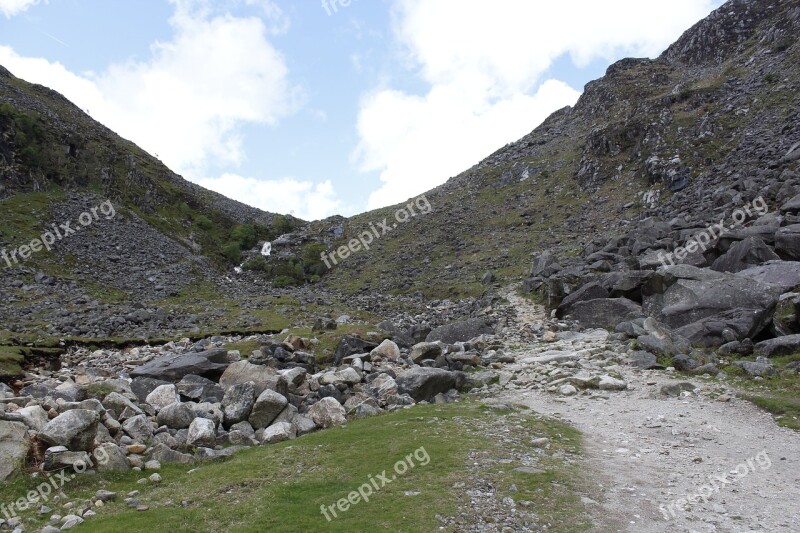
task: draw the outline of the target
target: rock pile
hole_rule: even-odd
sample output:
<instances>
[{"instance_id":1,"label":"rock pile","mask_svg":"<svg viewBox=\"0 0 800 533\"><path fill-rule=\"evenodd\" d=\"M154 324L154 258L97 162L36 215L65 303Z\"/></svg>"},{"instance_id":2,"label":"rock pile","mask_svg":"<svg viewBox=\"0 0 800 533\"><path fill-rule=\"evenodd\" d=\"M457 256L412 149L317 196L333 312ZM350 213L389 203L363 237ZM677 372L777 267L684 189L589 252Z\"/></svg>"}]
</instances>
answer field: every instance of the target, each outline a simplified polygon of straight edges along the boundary
<instances>
[{"instance_id":1,"label":"rock pile","mask_svg":"<svg viewBox=\"0 0 800 533\"><path fill-rule=\"evenodd\" d=\"M650 218L622 236L596 240L588 245L579 257L564 259L545 251L537 257L524 288L538 294L555 317L576 319L582 326L606 328L636 339L641 348L657 356L675 359L675 366L694 366L688 357L693 346L718 349L724 354L773 356L800 350L800 326L796 307L800 299L800 263L793 236L800 211L799 195L787 199L776 212L750 212L742 216L742 223L728 229L720 228L729 221L721 215L723 223L703 225L702 218L690 223L685 216L668 221ZM733 220L746 210L742 207L731 215Z\"/></svg>"},{"instance_id":2,"label":"rock pile","mask_svg":"<svg viewBox=\"0 0 800 533\"><path fill-rule=\"evenodd\" d=\"M468 341L418 343L405 349L388 339L378 344L351 336L342 337L336 353L336 365L322 370L312 352L317 340L289 335L282 340L269 336L248 338L261 344L246 360L238 351L223 348L234 339L215 337L193 344L187 339L157 347L138 347L123 351L78 349L62 356L60 370L30 375L18 392L4 385L0 391L0 478L5 479L24 466L29 457L35 457L35 467L46 472L90 464L100 471L146 470L165 463L189 464L228 456L242 448L285 441L313 431L339 425L350 419L370 416L423 402L446 402L458 398L458 389L480 388L496 378L494 371L478 368L495 366L508 359L496 337L482 334ZM439 333L457 339L488 326L471 320Z\"/></svg>"}]
</instances>

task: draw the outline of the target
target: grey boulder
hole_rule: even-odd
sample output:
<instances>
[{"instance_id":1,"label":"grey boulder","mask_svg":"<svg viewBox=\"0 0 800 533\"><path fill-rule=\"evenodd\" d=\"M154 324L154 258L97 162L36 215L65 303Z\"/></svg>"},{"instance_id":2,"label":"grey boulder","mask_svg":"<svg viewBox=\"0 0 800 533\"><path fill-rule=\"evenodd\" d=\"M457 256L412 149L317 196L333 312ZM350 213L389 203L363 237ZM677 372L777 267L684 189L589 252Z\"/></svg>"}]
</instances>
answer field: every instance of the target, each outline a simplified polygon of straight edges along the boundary
<instances>
[{"instance_id":1,"label":"grey boulder","mask_svg":"<svg viewBox=\"0 0 800 533\"><path fill-rule=\"evenodd\" d=\"M416 402L431 400L438 394L458 388L466 382L466 376L460 372L453 372L438 368L416 367L402 373L395 379L399 394L409 394Z\"/></svg>"},{"instance_id":2,"label":"grey boulder","mask_svg":"<svg viewBox=\"0 0 800 533\"><path fill-rule=\"evenodd\" d=\"M425 342L433 342L440 341L449 344L453 344L457 342L464 342L470 340L483 334L494 334L494 328L481 318L474 318L457 322L433 329L427 336Z\"/></svg>"},{"instance_id":3,"label":"grey boulder","mask_svg":"<svg viewBox=\"0 0 800 533\"><path fill-rule=\"evenodd\" d=\"M5 481L19 468L23 465L30 446L30 439L28 438L27 427L22 422L12 422L0 420L0 481Z\"/></svg>"},{"instance_id":4,"label":"grey boulder","mask_svg":"<svg viewBox=\"0 0 800 533\"><path fill-rule=\"evenodd\" d=\"M313 405L309 411L308 415L318 427L325 429L346 423L346 412L344 407L336 400L330 397L326 397Z\"/></svg>"},{"instance_id":5,"label":"grey boulder","mask_svg":"<svg viewBox=\"0 0 800 533\"><path fill-rule=\"evenodd\" d=\"M623 298L602 298L598 299L577 302L571 309L570 315L584 327L589 328L597 328L614 329L622 322L634 320L645 316L640 305L630 300Z\"/></svg>"},{"instance_id":6,"label":"grey boulder","mask_svg":"<svg viewBox=\"0 0 800 533\"><path fill-rule=\"evenodd\" d=\"M288 403L287 398L277 392L267 389L260 394L253 406L249 419L250 424L256 429L260 429L268 427L284 409Z\"/></svg>"},{"instance_id":7,"label":"grey boulder","mask_svg":"<svg viewBox=\"0 0 800 533\"><path fill-rule=\"evenodd\" d=\"M227 390L222 402L222 407L224 418L224 424L226 428L248 419L256 399L255 390L255 386L252 382L248 382L235 385Z\"/></svg>"},{"instance_id":8,"label":"grey boulder","mask_svg":"<svg viewBox=\"0 0 800 533\"><path fill-rule=\"evenodd\" d=\"M202 352L194 352L178 355L165 355L134 369L131 373L131 377L145 377L172 382L177 382L187 375L197 375L212 379L218 379L231 363L227 350L223 349L213 349Z\"/></svg>"},{"instance_id":9,"label":"grey boulder","mask_svg":"<svg viewBox=\"0 0 800 533\"><path fill-rule=\"evenodd\" d=\"M52 446L65 446L72 451L87 451L91 450L97 431L100 417L95 411L75 409L59 415L48 423L37 436L38 440Z\"/></svg>"}]
</instances>

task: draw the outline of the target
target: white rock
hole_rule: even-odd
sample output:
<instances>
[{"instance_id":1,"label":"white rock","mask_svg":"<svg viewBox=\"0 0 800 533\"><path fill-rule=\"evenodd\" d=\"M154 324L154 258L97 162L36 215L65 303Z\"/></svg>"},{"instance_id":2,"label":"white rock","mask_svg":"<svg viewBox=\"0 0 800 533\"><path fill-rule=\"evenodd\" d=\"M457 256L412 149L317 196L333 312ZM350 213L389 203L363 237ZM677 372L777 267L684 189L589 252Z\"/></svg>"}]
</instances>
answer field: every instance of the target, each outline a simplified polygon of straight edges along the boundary
<instances>
[{"instance_id":1,"label":"white rock","mask_svg":"<svg viewBox=\"0 0 800 533\"><path fill-rule=\"evenodd\" d=\"M177 388L172 384L168 384L157 387L146 397L146 403L152 406L157 412L170 405L180 402L180 398L178 395Z\"/></svg>"}]
</instances>

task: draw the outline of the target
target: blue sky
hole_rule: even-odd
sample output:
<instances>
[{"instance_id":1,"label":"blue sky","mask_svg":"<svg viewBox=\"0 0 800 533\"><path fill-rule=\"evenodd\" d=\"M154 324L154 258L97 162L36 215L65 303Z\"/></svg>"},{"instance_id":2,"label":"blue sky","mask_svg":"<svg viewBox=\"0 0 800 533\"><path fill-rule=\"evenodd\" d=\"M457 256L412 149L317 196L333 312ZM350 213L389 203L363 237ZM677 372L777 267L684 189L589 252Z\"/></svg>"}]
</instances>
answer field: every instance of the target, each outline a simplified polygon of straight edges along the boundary
<instances>
[{"instance_id":1,"label":"blue sky","mask_svg":"<svg viewBox=\"0 0 800 533\"><path fill-rule=\"evenodd\" d=\"M534 0L350 0L60 0L0 0L0 63L17 76L58 90L101 122L150 151L186 178L262 209L315 219L335 214L348 215L401 202L437 186L499 148L533 130L550 112L576 101L585 83L602 75L611 62L627 56L655 57L685 30L721 4L721 0L563 0L557 3Z\"/></svg>"}]
</instances>

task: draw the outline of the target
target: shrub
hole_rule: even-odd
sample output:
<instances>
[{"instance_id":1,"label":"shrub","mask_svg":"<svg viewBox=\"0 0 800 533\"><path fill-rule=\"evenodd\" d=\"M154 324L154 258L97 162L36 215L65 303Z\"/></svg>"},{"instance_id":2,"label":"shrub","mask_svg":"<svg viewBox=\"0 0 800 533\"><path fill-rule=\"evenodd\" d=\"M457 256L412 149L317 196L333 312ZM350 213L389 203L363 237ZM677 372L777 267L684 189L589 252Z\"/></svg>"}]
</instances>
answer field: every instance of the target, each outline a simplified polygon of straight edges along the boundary
<instances>
[{"instance_id":1,"label":"shrub","mask_svg":"<svg viewBox=\"0 0 800 533\"><path fill-rule=\"evenodd\" d=\"M194 220L198 227L205 231L208 231L212 229L213 225L212 221L204 215L197 215Z\"/></svg>"},{"instance_id":2,"label":"shrub","mask_svg":"<svg viewBox=\"0 0 800 533\"><path fill-rule=\"evenodd\" d=\"M247 271L251 271L268 272L269 266L266 260L263 256L256 256L245 261L241 268Z\"/></svg>"},{"instance_id":3,"label":"shrub","mask_svg":"<svg viewBox=\"0 0 800 533\"><path fill-rule=\"evenodd\" d=\"M231 241L239 242L242 250L244 250L253 248L258 243L258 238L255 226L251 224L240 224L233 228L231 235Z\"/></svg>"},{"instance_id":4,"label":"shrub","mask_svg":"<svg viewBox=\"0 0 800 533\"><path fill-rule=\"evenodd\" d=\"M290 219L284 215L276 215L273 219L272 223L272 227L275 232L277 236L287 233L291 231L293 227L293 225Z\"/></svg>"},{"instance_id":5,"label":"shrub","mask_svg":"<svg viewBox=\"0 0 800 533\"><path fill-rule=\"evenodd\" d=\"M292 279L286 276L277 276L273 281L273 287L278 288L283 288L297 285L297 283Z\"/></svg>"},{"instance_id":6,"label":"shrub","mask_svg":"<svg viewBox=\"0 0 800 533\"><path fill-rule=\"evenodd\" d=\"M321 254L326 250L326 245L319 243L309 243L304 247L302 255L305 273L318 278L326 273L328 269L325 265L321 258Z\"/></svg>"},{"instance_id":7,"label":"shrub","mask_svg":"<svg viewBox=\"0 0 800 533\"><path fill-rule=\"evenodd\" d=\"M222 253L230 262L238 264L241 260L241 243L234 241L230 242L223 247Z\"/></svg>"}]
</instances>

